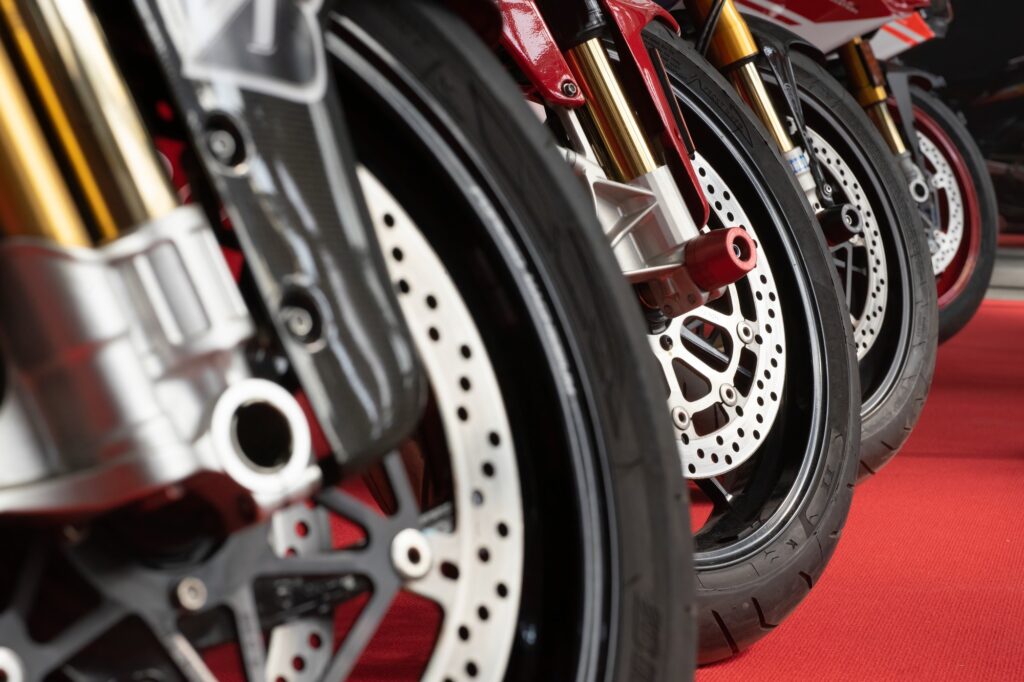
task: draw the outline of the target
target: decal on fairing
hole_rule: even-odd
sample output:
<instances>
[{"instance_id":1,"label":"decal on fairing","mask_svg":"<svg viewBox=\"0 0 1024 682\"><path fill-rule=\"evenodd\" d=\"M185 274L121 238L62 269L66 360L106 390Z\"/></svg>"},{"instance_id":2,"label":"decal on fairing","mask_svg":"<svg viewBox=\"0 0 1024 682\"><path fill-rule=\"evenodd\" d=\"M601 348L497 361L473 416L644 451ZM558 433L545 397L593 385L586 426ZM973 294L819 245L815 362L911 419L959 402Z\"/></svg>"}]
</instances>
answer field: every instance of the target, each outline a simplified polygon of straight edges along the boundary
<instances>
[{"instance_id":1,"label":"decal on fairing","mask_svg":"<svg viewBox=\"0 0 1024 682\"><path fill-rule=\"evenodd\" d=\"M897 17L890 5L883 0L843 0L838 3L831 0L785 0L778 2L770 0L735 0L742 11L763 17L790 30L824 53L830 52L854 38L874 31Z\"/></svg>"},{"instance_id":2,"label":"decal on fairing","mask_svg":"<svg viewBox=\"0 0 1024 682\"><path fill-rule=\"evenodd\" d=\"M935 37L934 33L922 16L918 12L909 16L887 24L882 27L871 40L871 46L877 58L881 60L887 60L911 48Z\"/></svg>"}]
</instances>

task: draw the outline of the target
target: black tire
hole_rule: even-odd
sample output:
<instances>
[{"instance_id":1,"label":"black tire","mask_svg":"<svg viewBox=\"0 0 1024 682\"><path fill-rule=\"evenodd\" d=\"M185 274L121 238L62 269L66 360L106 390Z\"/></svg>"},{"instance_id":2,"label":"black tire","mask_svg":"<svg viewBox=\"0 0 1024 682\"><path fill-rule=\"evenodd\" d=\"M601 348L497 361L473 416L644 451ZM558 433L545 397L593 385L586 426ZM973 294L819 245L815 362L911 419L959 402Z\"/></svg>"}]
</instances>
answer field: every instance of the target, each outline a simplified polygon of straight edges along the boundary
<instances>
[{"instance_id":1,"label":"black tire","mask_svg":"<svg viewBox=\"0 0 1024 682\"><path fill-rule=\"evenodd\" d=\"M838 284L819 230L801 191L764 130L723 77L683 41L659 30L649 43L659 51L697 150L740 197L758 237L758 259L767 259L776 280L787 342L786 379L779 416L745 467L751 474L729 510L715 509L709 522L695 535L695 562L698 580L699 663L704 664L731 657L771 632L806 596L822 574L836 546L851 504L859 443L859 388L849 319L837 294Z\"/></svg>"},{"instance_id":2,"label":"black tire","mask_svg":"<svg viewBox=\"0 0 1024 682\"><path fill-rule=\"evenodd\" d=\"M859 361L862 395L862 425L859 481L879 471L901 449L919 418L930 388L936 358L937 318L935 287L924 228L893 155L861 107L838 80L809 55L794 53L790 54L807 125L823 137L851 167L877 220L887 262L888 298L885 316L876 341ZM773 92L776 86L766 66L761 71Z\"/></svg>"},{"instance_id":3,"label":"black tire","mask_svg":"<svg viewBox=\"0 0 1024 682\"><path fill-rule=\"evenodd\" d=\"M584 195L510 77L472 32L449 12L429 2L388 3L353 1L337 3L333 33L342 36L345 49L332 48L343 101L351 104L350 118L359 157L385 183L416 220L450 272L480 326L513 420L549 427L515 433L517 449L533 454L521 462L527 534L524 598L507 679L689 679L694 657L691 544L685 523L686 495L653 370L634 358L646 351L638 308L617 268ZM571 464L588 480L589 495L567 494L564 479ZM473 204L485 203L500 220L481 221L465 209Z\"/></svg>"},{"instance_id":4,"label":"black tire","mask_svg":"<svg viewBox=\"0 0 1024 682\"><path fill-rule=\"evenodd\" d=\"M938 337L940 343L947 341L963 328L975 314L983 299L990 283L995 262L998 237L998 204L991 177L987 170L985 159L972 136L955 112L933 93L912 85L911 94L913 106L921 110L941 127L942 131L959 153L959 159L971 179L956 178L964 182L970 182L976 195L978 215L977 256L970 265L974 265L965 276L966 281L958 286L958 293L949 300L940 300ZM922 134L929 134L919 126Z\"/></svg>"}]
</instances>

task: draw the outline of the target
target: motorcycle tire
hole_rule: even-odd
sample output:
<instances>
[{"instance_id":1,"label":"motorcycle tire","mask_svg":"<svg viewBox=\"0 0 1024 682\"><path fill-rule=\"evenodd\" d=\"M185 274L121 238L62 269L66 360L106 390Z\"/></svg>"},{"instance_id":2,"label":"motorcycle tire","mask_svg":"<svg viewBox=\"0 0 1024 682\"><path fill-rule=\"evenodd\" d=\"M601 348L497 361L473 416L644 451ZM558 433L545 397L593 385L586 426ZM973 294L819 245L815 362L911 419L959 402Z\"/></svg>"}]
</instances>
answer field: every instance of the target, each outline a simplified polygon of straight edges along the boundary
<instances>
[{"instance_id":1,"label":"motorcycle tire","mask_svg":"<svg viewBox=\"0 0 1024 682\"><path fill-rule=\"evenodd\" d=\"M861 238L832 249L834 261L840 269L857 343L862 395L862 425L859 481L877 473L904 445L919 417L930 388L936 357L938 319L934 281L924 227L895 159L861 107L838 80L811 56L794 52L790 56L813 149L837 193L859 209L864 226ZM770 92L777 93L775 81L768 67L760 67Z\"/></svg>"},{"instance_id":2,"label":"motorcycle tire","mask_svg":"<svg viewBox=\"0 0 1024 682\"><path fill-rule=\"evenodd\" d=\"M696 358L739 357L735 385L721 388L724 403L711 405L730 420L720 428L696 423L708 410L686 416L686 429L677 428L677 443L696 500L705 495L705 520L694 517L700 665L732 657L771 632L805 598L821 576L837 544L850 507L859 449L859 389L851 330L825 244L804 196L763 128L726 80L687 43L661 28L648 30L648 45L659 52L696 150L694 163L712 209L711 229L743 225L758 244L758 266L719 300L686 315L650 337L652 350L663 368L673 396L684 395L683 408L703 369ZM748 328L738 339L731 331L708 321L739 312ZM742 456L746 447L749 459L720 476L701 476ZM743 426L728 431L734 422Z\"/></svg>"},{"instance_id":3,"label":"motorcycle tire","mask_svg":"<svg viewBox=\"0 0 1024 682\"><path fill-rule=\"evenodd\" d=\"M950 219L960 221L958 235L951 247L951 260L937 277L939 323L938 336L940 343L949 340L970 321L983 300L992 276L997 248L998 226L998 204L991 177L975 140L955 112L933 93L916 86L911 86L911 99L914 111L914 124L925 161L925 170L937 185L932 191L939 192L940 214L948 222L939 229L948 236L950 229Z\"/></svg>"},{"instance_id":4,"label":"motorcycle tire","mask_svg":"<svg viewBox=\"0 0 1024 682\"><path fill-rule=\"evenodd\" d=\"M686 497L670 432L662 419L656 374L634 359L645 350L637 306L611 255L592 210L546 132L524 102L520 90L470 29L451 13L431 2L382 3L350 0L336 3L328 44L360 158L413 217L455 281L480 330L502 386L511 421L533 426L515 433L526 526L523 596L505 679L689 679L694 663L692 543L685 525ZM456 643L472 653L474 641Z\"/></svg>"}]
</instances>

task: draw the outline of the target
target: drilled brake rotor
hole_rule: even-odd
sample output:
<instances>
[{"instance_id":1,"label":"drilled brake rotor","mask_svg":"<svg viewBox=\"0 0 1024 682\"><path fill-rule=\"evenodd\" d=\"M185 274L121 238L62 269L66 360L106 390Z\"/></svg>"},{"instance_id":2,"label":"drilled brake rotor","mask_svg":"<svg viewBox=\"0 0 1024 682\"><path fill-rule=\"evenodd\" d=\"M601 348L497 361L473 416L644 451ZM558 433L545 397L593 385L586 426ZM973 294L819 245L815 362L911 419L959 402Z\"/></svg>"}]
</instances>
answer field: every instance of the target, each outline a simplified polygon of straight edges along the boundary
<instances>
[{"instance_id":1,"label":"drilled brake rotor","mask_svg":"<svg viewBox=\"0 0 1024 682\"><path fill-rule=\"evenodd\" d=\"M760 253L755 268L743 279L727 288L722 298L672 320L665 332L649 336L651 347L663 370L669 391L668 405L679 442L679 451L687 478L711 478L739 467L755 453L777 417L784 387L786 367L786 342L780 302L770 264ZM742 206L717 172L698 153L693 163L711 206L713 228L743 226L758 246L758 238Z\"/></svg>"},{"instance_id":2,"label":"drilled brake rotor","mask_svg":"<svg viewBox=\"0 0 1024 682\"><path fill-rule=\"evenodd\" d=\"M918 139L921 151L926 163L926 172L937 200L940 214L936 216L927 216L926 220L931 224L930 234L937 247L932 256L933 272L937 276L943 273L949 266L959 250L964 232L965 218L963 197L952 168L949 162L935 143L922 133L918 132Z\"/></svg>"},{"instance_id":3,"label":"drilled brake rotor","mask_svg":"<svg viewBox=\"0 0 1024 682\"><path fill-rule=\"evenodd\" d=\"M862 223L862 233L849 241L832 248L833 262L844 290L854 332L858 360L866 356L877 340L885 318L888 295L886 256L876 213L868 201L862 186L850 166L832 146L813 130L807 129L808 140L831 184L840 191L841 195L859 211Z\"/></svg>"}]
</instances>

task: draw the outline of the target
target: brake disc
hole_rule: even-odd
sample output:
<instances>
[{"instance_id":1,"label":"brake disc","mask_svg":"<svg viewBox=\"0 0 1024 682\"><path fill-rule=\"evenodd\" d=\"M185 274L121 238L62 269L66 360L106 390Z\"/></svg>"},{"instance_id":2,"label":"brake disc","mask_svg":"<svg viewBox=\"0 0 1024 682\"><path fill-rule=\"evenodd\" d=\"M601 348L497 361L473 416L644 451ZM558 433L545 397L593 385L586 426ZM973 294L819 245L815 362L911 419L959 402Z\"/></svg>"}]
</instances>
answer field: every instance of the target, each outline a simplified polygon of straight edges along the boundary
<instances>
[{"instance_id":1,"label":"brake disc","mask_svg":"<svg viewBox=\"0 0 1024 682\"><path fill-rule=\"evenodd\" d=\"M740 466L754 454L778 415L786 368L786 341L778 291L767 259L760 255L755 268L736 284L727 287L722 297L671 321L664 333L649 335L650 345L664 372L669 394L668 405L676 432L685 475L694 479L716 477ZM712 224L717 227L742 226L758 244L757 236L744 210L727 184L698 153L692 163L705 188L712 211Z\"/></svg>"},{"instance_id":2,"label":"brake disc","mask_svg":"<svg viewBox=\"0 0 1024 682\"><path fill-rule=\"evenodd\" d=\"M931 224L931 235L938 247L932 255L933 271L936 276L942 274L953 260L959 250L963 235L965 219L963 197L951 165L935 143L922 133L918 132L918 139L921 151L926 161L926 168L932 188L941 207L939 216L927 216L926 220Z\"/></svg>"},{"instance_id":3,"label":"brake disc","mask_svg":"<svg viewBox=\"0 0 1024 682\"><path fill-rule=\"evenodd\" d=\"M444 612L423 678L498 680L504 676L515 634L522 583L524 524L516 456L498 382L472 316L435 252L392 196L364 169L360 179L399 299L431 385L450 464L453 498L430 509L421 509L400 453L389 454L382 463L398 509L389 516L341 487L322 491L313 505L299 504L276 513L267 524L248 527L229 536L217 550L201 561L158 566L133 560L118 545L84 536L46 550L42 543L28 557L15 584L17 599L0 617L0 679L40 679L56 667L74 682L107 682L111 680L216 680L205 652L224 644L236 644L249 682L345 679L365 649L400 590L432 601ZM43 644L27 636L28 611L40 592L49 589L43 580L45 560L59 550L97 594L98 603ZM340 549L332 549L331 513L362 527L366 540ZM335 632L334 606L362 595L367 599L351 627ZM113 630L133 621L144 643L126 648Z\"/></svg>"},{"instance_id":4,"label":"brake disc","mask_svg":"<svg viewBox=\"0 0 1024 682\"><path fill-rule=\"evenodd\" d=\"M878 338L885 317L888 295L886 255L877 218L860 183L848 164L830 144L814 131L807 128L808 140L824 171L829 177L831 182L861 214L863 232L849 241L832 248L833 263L838 269L853 327L858 361L868 353Z\"/></svg>"}]
</instances>

